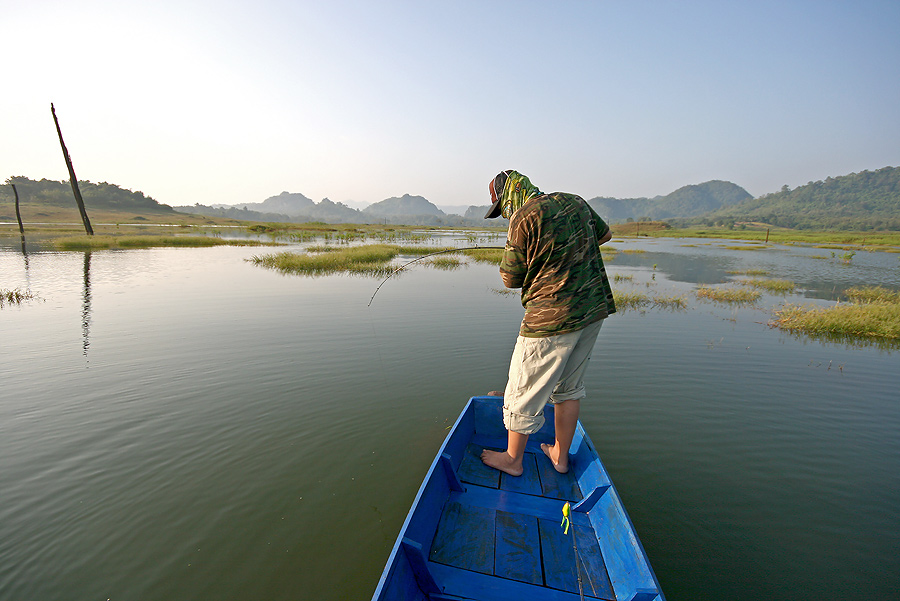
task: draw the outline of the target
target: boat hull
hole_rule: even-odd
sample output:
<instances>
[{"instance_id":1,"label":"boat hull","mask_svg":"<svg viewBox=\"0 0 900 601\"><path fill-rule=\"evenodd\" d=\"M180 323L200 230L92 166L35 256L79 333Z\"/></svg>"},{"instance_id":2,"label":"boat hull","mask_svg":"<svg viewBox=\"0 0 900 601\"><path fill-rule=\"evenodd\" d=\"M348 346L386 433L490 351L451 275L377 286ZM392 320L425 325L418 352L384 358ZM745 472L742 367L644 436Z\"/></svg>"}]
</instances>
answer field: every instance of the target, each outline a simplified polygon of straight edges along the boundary
<instances>
[{"instance_id":1,"label":"boat hull","mask_svg":"<svg viewBox=\"0 0 900 601\"><path fill-rule=\"evenodd\" d=\"M498 397L472 397L449 433L430 468L398 536L372 601L394 600L463 599L567 600L583 598L638 601L665 600L632 524L599 457L579 421L571 450L569 474L559 474L539 447L542 442L553 443L553 406L547 405L545 426L528 440L522 477L513 477L485 466L480 459L482 449L504 449L507 435L502 422L502 399ZM568 532L561 526L563 505L568 502L572 507Z\"/></svg>"}]
</instances>

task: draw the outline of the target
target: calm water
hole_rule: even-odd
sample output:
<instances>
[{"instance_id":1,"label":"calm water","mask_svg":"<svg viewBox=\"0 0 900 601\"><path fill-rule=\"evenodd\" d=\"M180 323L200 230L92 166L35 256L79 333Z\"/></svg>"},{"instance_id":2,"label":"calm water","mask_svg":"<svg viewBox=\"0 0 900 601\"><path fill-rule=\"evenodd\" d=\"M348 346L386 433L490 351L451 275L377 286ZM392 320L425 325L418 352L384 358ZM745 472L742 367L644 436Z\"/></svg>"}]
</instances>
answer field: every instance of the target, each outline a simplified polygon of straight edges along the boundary
<instances>
[{"instance_id":1,"label":"calm water","mask_svg":"<svg viewBox=\"0 0 900 601\"><path fill-rule=\"evenodd\" d=\"M15 239L0 250L0 289L28 288L42 299L0 311L0 600L369 599L402 521L433 455L468 397L502 387L522 310L516 296L502 295L495 267L473 264L449 273L421 265L387 283L367 308L378 280L341 276L314 279L280 275L245 262L258 248L171 249L74 253L33 252L24 258ZM669 599L847 599L870 594L886 599L900 597L900 354L897 349L816 342L768 328L771 308L786 302L831 303L847 286L874 283L900 289L900 254L858 253L847 266L822 249L777 246L757 251L728 250L722 241L614 240L619 253L608 264L611 273L632 277L615 287L689 298L687 311L623 311L605 323L588 377L582 418L615 481ZM693 300L696 283L715 284L732 277L726 272L755 268L795 281L801 288L794 296L765 296L757 308L739 309Z\"/></svg>"}]
</instances>

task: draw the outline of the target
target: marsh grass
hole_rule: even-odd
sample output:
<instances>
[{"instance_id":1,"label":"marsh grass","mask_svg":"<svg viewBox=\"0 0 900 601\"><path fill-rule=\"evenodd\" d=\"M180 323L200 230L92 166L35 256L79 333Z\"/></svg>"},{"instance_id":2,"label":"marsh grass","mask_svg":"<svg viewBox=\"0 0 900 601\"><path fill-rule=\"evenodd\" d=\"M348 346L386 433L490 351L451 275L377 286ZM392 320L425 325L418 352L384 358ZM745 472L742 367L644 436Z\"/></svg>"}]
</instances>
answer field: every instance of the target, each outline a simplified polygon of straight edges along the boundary
<instances>
[{"instance_id":1,"label":"marsh grass","mask_svg":"<svg viewBox=\"0 0 900 601\"><path fill-rule=\"evenodd\" d=\"M470 250L461 251L476 262L481 263L486 263L499 265L501 261L504 251L501 249L470 249Z\"/></svg>"},{"instance_id":2,"label":"marsh grass","mask_svg":"<svg viewBox=\"0 0 900 601\"><path fill-rule=\"evenodd\" d=\"M794 291L796 287L795 283L789 280L773 279L761 279L756 278L748 280L743 280L739 281L740 284L762 289L772 293L783 294L787 294Z\"/></svg>"},{"instance_id":3,"label":"marsh grass","mask_svg":"<svg viewBox=\"0 0 900 601\"><path fill-rule=\"evenodd\" d=\"M389 264L400 255L414 256L454 250L450 248L439 249L423 247L380 244L370 244L355 246L314 246L306 253L286 252L254 256L247 260L256 265L290 274L317 276L339 273L348 273L375 277L389 275L397 269Z\"/></svg>"},{"instance_id":4,"label":"marsh grass","mask_svg":"<svg viewBox=\"0 0 900 601\"><path fill-rule=\"evenodd\" d=\"M613 275L613 280L615 283L628 282L633 282L634 277L633 275L617 274L619 273Z\"/></svg>"},{"instance_id":5,"label":"marsh grass","mask_svg":"<svg viewBox=\"0 0 900 601\"><path fill-rule=\"evenodd\" d=\"M672 311L683 310L687 309L687 301L683 296L669 295L657 295L652 297L652 302L655 307Z\"/></svg>"},{"instance_id":6,"label":"marsh grass","mask_svg":"<svg viewBox=\"0 0 900 601\"><path fill-rule=\"evenodd\" d=\"M871 339L891 341L900 341L900 292L894 291L878 286L867 286L848 289L845 294L851 299L851 303L842 303L829 307L787 305L775 311L775 319L771 324L782 329L806 334L813 337L844 340L849 339Z\"/></svg>"},{"instance_id":7,"label":"marsh grass","mask_svg":"<svg viewBox=\"0 0 900 601\"><path fill-rule=\"evenodd\" d=\"M796 230L765 226L758 229L749 229L744 230L708 227L677 229L673 228L655 231L646 230L648 235L659 237L680 238L703 238L762 241L768 239L769 243L831 244L843 248L850 246L861 248L883 250L900 247L900 232L892 231L870 231L864 232L836 231Z\"/></svg>"},{"instance_id":8,"label":"marsh grass","mask_svg":"<svg viewBox=\"0 0 900 601\"><path fill-rule=\"evenodd\" d=\"M465 264L459 258L453 257L442 256L433 258L427 263L436 269L447 270L454 270L463 266Z\"/></svg>"},{"instance_id":9,"label":"marsh grass","mask_svg":"<svg viewBox=\"0 0 900 601\"><path fill-rule=\"evenodd\" d=\"M639 292L629 291L621 292L614 289L614 300L617 311L638 310L642 311L649 308L663 309L672 311L683 310L687 309L687 301L683 296L667 295L652 295Z\"/></svg>"},{"instance_id":10,"label":"marsh grass","mask_svg":"<svg viewBox=\"0 0 900 601\"><path fill-rule=\"evenodd\" d=\"M649 295L643 293L631 291L622 292L614 291L614 300L617 310L628 310L643 309L652 303Z\"/></svg>"},{"instance_id":11,"label":"marsh grass","mask_svg":"<svg viewBox=\"0 0 900 601\"><path fill-rule=\"evenodd\" d=\"M102 235L88 236L84 235L53 239L53 246L60 250L82 251L87 250L125 249L171 247L208 247L228 245L233 246L262 246L262 242L249 240L229 240L208 236L127 235L120 236L112 235Z\"/></svg>"},{"instance_id":12,"label":"marsh grass","mask_svg":"<svg viewBox=\"0 0 900 601\"><path fill-rule=\"evenodd\" d=\"M502 289L492 287L488 289L492 293L501 296L517 296L521 293L520 289L510 289L506 288Z\"/></svg>"},{"instance_id":13,"label":"marsh grass","mask_svg":"<svg viewBox=\"0 0 900 601\"><path fill-rule=\"evenodd\" d=\"M37 297L31 292L27 290L23 291L17 288L12 290L6 289L0 289L0 309L7 305L19 305L23 302L36 299Z\"/></svg>"},{"instance_id":14,"label":"marsh grass","mask_svg":"<svg viewBox=\"0 0 900 601\"><path fill-rule=\"evenodd\" d=\"M761 296L761 292L757 290L753 290L733 288L713 288L705 286L700 286L695 293L698 299L711 301L726 304L748 305L757 302Z\"/></svg>"},{"instance_id":15,"label":"marsh grass","mask_svg":"<svg viewBox=\"0 0 900 601\"><path fill-rule=\"evenodd\" d=\"M900 291L892 291L886 288L879 286L865 286L861 287L848 288L845 292L851 302L859 304L874 303L900 304Z\"/></svg>"},{"instance_id":16,"label":"marsh grass","mask_svg":"<svg viewBox=\"0 0 900 601\"><path fill-rule=\"evenodd\" d=\"M749 269L747 270L739 270L727 271L728 274L733 275L759 276L765 276L770 274L770 272L766 270L758 269Z\"/></svg>"},{"instance_id":17,"label":"marsh grass","mask_svg":"<svg viewBox=\"0 0 900 601\"><path fill-rule=\"evenodd\" d=\"M755 245L756 246L734 245L728 245L721 247L729 250L742 251L752 251L765 250L766 248L765 246Z\"/></svg>"},{"instance_id":18,"label":"marsh grass","mask_svg":"<svg viewBox=\"0 0 900 601\"><path fill-rule=\"evenodd\" d=\"M792 305L785 306L775 311L775 319L772 323L779 328L815 336L829 336L857 338L877 338L893 340L900 340L900 304L876 303L854 304L841 304L831 307L811 307Z\"/></svg>"}]
</instances>

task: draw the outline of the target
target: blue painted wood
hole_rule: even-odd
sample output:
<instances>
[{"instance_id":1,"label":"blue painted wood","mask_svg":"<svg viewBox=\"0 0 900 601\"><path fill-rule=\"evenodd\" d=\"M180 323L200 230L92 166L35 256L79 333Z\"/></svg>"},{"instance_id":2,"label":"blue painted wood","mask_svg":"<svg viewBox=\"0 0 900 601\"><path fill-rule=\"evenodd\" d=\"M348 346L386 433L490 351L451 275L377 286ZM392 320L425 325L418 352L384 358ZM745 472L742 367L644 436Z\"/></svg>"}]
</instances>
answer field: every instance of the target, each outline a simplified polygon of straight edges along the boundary
<instances>
[{"instance_id":1,"label":"blue painted wood","mask_svg":"<svg viewBox=\"0 0 900 601\"><path fill-rule=\"evenodd\" d=\"M585 597L604 599L615 599L595 534L587 525L571 525L567 536L559 521L541 519L539 524L545 574L545 579L548 586L574 593L579 593L578 578L580 569L581 585ZM577 535L578 547L577 557L573 543L573 533ZM580 563L576 565L576 556Z\"/></svg>"},{"instance_id":2,"label":"blue painted wood","mask_svg":"<svg viewBox=\"0 0 900 601\"><path fill-rule=\"evenodd\" d=\"M500 472L485 465L480 458L483 449L477 445L473 444L466 445L464 455L458 473L459 478L462 482L495 488L499 487L500 476Z\"/></svg>"},{"instance_id":3,"label":"blue painted wood","mask_svg":"<svg viewBox=\"0 0 900 601\"><path fill-rule=\"evenodd\" d=\"M452 593L459 599L486 601L580 601L579 595L559 590L477 573L439 564L432 564L432 570L436 578L444 587L448 596Z\"/></svg>"},{"instance_id":4,"label":"blue painted wood","mask_svg":"<svg viewBox=\"0 0 900 601\"><path fill-rule=\"evenodd\" d=\"M577 577L574 551L570 540L564 534L559 520L540 519L539 526L546 585L550 587L574 593L578 593Z\"/></svg>"},{"instance_id":5,"label":"blue painted wood","mask_svg":"<svg viewBox=\"0 0 900 601\"><path fill-rule=\"evenodd\" d=\"M574 470L572 468L567 474L560 474L555 468L547 456L542 452L538 453L534 453L542 486L543 496L558 499L576 502L582 499L582 494L577 482Z\"/></svg>"},{"instance_id":6,"label":"blue painted wood","mask_svg":"<svg viewBox=\"0 0 900 601\"><path fill-rule=\"evenodd\" d=\"M429 571L426 559L421 545L418 543L407 538L403 538L401 544L405 553L408 562L419 589L426 594L435 593L440 591L433 577Z\"/></svg>"},{"instance_id":7,"label":"blue painted wood","mask_svg":"<svg viewBox=\"0 0 900 601\"><path fill-rule=\"evenodd\" d=\"M659 587L630 521L615 490L611 487L597 502L593 510L588 514L595 531L602 532L599 543L613 588L617 599L632 599L640 590L644 595L649 591L659 591Z\"/></svg>"},{"instance_id":8,"label":"blue painted wood","mask_svg":"<svg viewBox=\"0 0 900 601\"><path fill-rule=\"evenodd\" d=\"M595 488L581 501L572 507L572 512L587 513L592 509L603 494L609 489L609 485L604 485Z\"/></svg>"},{"instance_id":9,"label":"blue painted wood","mask_svg":"<svg viewBox=\"0 0 900 601\"><path fill-rule=\"evenodd\" d=\"M430 556L431 561L445 564L486 574L493 574L494 559L495 511L488 509L452 502L447 504L439 523Z\"/></svg>"},{"instance_id":10,"label":"blue painted wood","mask_svg":"<svg viewBox=\"0 0 900 601\"><path fill-rule=\"evenodd\" d=\"M502 511L496 511L496 533L495 574L505 578L539 585L543 585L542 567L540 553L540 540L537 517Z\"/></svg>"},{"instance_id":11,"label":"blue painted wood","mask_svg":"<svg viewBox=\"0 0 900 601\"><path fill-rule=\"evenodd\" d=\"M535 455L533 452L526 452L523 461L523 474L518 477L511 476L505 473L501 474L501 478L500 489L532 495L541 495L542 491Z\"/></svg>"},{"instance_id":12,"label":"blue painted wood","mask_svg":"<svg viewBox=\"0 0 900 601\"><path fill-rule=\"evenodd\" d=\"M441 453L441 464L448 481L448 485L451 491L463 492L464 489L453 466L452 458L446 453Z\"/></svg>"},{"instance_id":13,"label":"blue painted wood","mask_svg":"<svg viewBox=\"0 0 900 601\"><path fill-rule=\"evenodd\" d=\"M585 566L582 580L587 598L641 601L665 601L632 525L609 476L579 422L572 448L569 475L559 475L539 448L539 443L553 440L552 407L545 414L549 423L529 438L523 477L501 476L479 461L482 448L505 448L506 433L502 425L502 398L472 397L457 420L431 466L402 527L372 600L400 599L418 601L461 598L477 600L511 599L515 601L578 601L572 537L565 537L559 525L564 498L575 503L582 499L582 490L589 494L571 515L580 557Z\"/></svg>"}]
</instances>

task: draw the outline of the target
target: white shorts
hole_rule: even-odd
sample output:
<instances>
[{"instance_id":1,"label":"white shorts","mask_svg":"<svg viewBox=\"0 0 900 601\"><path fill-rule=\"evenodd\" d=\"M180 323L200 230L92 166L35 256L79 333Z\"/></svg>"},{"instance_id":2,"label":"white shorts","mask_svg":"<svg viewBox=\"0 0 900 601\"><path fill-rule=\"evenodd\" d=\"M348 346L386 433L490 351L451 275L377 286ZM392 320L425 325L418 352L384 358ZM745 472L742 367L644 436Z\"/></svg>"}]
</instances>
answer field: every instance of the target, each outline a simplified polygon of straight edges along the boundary
<instances>
[{"instance_id":1,"label":"white shorts","mask_svg":"<svg viewBox=\"0 0 900 601\"><path fill-rule=\"evenodd\" d=\"M584 373L603 322L602 319L581 330L555 336L535 338L518 336L510 364L509 377L504 396L504 425L508 430L523 434L534 434L544 425L543 409L547 402L554 404L566 401L584 398L586 394L583 382Z\"/></svg>"}]
</instances>

